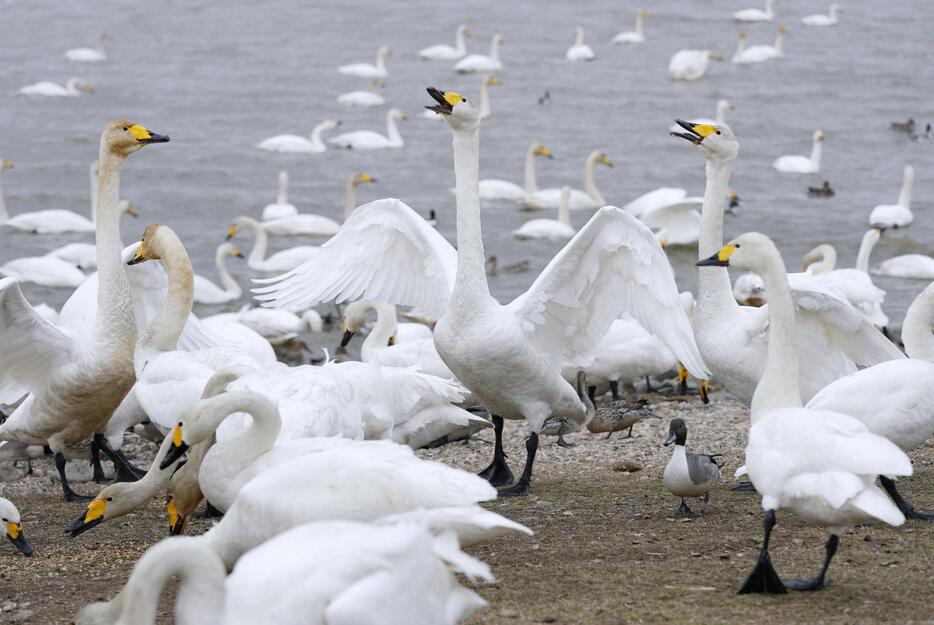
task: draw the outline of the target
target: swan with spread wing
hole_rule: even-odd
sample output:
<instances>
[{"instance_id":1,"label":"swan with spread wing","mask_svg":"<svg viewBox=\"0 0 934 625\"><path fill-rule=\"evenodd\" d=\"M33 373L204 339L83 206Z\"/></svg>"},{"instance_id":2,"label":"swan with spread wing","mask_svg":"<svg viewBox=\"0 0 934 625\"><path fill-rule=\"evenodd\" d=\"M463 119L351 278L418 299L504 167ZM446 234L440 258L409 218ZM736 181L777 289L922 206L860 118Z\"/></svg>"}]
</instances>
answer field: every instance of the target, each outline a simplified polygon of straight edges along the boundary
<instances>
[{"instance_id":1,"label":"swan with spread wing","mask_svg":"<svg viewBox=\"0 0 934 625\"><path fill-rule=\"evenodd\" d=\"M280 307L305 306L329 300L344 301L366 298L415 307L422 313L439 318L433 336L439 355L457 377L493 415L496 437L493 463L480 474L495 485L508 485L513 479L502 449L503 419L526 420L531 433L526 444L528 455L522 476L514 486L500 492L501 496L528 495L539 432L547 418L558 415L582 423L590 416L575 389L560 376L563 362L588 365L591 353L614 319L627 312L660 337L695 376L708 377L697 350L689 322L681 306L671 267L651 232L634 217L616 207L602 207L553 259L527 292L505 306L489 294L481 232L478 188L480 111L476 104L459 94L430 88L429 93L437 103L432 109L445 116L453 131L457 214L457 251L421 217L398 199L383 199L358 208L315 258L257 289L259 299Z\"/></svg>"}]
</instances>

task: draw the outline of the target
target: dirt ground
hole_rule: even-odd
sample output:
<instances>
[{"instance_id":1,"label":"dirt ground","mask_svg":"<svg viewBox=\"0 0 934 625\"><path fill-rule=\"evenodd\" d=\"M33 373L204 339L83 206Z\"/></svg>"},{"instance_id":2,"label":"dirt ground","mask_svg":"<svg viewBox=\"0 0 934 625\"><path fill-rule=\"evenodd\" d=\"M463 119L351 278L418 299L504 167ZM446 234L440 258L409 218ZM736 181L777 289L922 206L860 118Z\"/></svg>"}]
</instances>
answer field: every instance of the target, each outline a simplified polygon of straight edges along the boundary
<instances>
[{"instance_id":1,"label":"dirt ground","mask_svg":"<svg viewBox=\"0 0 934 625\"><path fill-rule=\"evenodd\" d=\"M844 537L829 574L832 584L828 591L764 597L735 595L755 560L762 531L758 496L730 491L732 471L741 463L748 416L745 408L727 397L718 397L707 407L695 399L677 400L648 395L658 416L636 424L632 439L615 433L611 440L584 432L566 436L576 446L566 449L555 446L553 438L543 437L530 498L489 502L488 507L532 528L536 535L504 538L471 548L471 552L491 565L498 581L476 588L491 604L468 622L475 624L561 623L579 625L616 625L626 623L934 623L934 525L911 521L901 528L879 526L854 528ZM63 529L84 507L63 503L50 461L38 460L32 477L0 484L0 492L20 505L25 531L36 551L34 558L22 558L9 543L0 544L0 623L66 623L85 603L110 598L120 588L141 552L168 533L161 501L153 501L145 510L100 526L72 540ZM659 480L671 450L661 446L671 417L684 416L689 426L688 449L725 454L724 484L713 493L706 516L685 518L677 515L678 500L666 492ZM821 529L804 527L789 514L779 514L779 524L773 534L772 559L782 577L814 576L822 561L825 535ZM900 482L903 491L921 509L934 509L934 445L930 444L912 453L916 475ZM474 471L486 465L492 452L490 432L466 444L456 443L419 454ZM517 475L524 459L524 426L507 422L506 449ZM190 533L203 533L211 521L194 519ZM95 493L97 485L78 483L76 490ZM138 445L141 465L152 447ZM166 609L159 623L171 623Z\"/></svg>"}]
</instances>

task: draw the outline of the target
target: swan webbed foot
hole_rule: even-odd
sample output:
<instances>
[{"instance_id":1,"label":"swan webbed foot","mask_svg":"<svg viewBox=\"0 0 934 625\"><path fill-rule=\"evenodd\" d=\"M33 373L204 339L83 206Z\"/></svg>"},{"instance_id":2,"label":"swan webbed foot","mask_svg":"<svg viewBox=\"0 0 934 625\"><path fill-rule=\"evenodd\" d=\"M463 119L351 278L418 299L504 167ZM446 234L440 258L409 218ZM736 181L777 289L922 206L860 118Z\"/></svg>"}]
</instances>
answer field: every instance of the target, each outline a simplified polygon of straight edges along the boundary
<instances>
[{"instance_id":1,"label":"swan webbed foot","mask_svg":"<svg viewBox=\"0 0 934 625\"><path fill-rule=\"evenodd\" d=\"M92 478L94 482L99 484L112 482L114 480L106 476L100 458L100 449L95 438L95 440L91 442L91 464L93 472Z\"/></svg>"},{"instance_id":2,"label":"swan webbed foot","mask_svg":"<svg viewBox=\"0 0 934 625\"><path fill-rule=\"evenodd\" d=\"M770 556L767 550L763 550L760 554L754 568L737 594L787 594L786 586L782 581L771 562Z\"/></svg>"},{"instance_id":3,"label":"swan webbed foot","mask_svg":"<svg viewBox=\"0 0 934 625\"><path fill-rule=\"evenodd\" d=\"M504 419L493 414L492 419L495 437L493 461L489 466L478 474L478 476L488 481L492 486L504 486L512 484L514 477L506 462L507 457L503 449L502 442L502 434L504 426Z\"/></svg>"},{"instance_id":4,"label":"swan webbed foot","mask_svg":"<svg viewBox=\"0 0 934 625\"><path fill-rule=\"evenodd\" d=\"M116 472L116 481L121 482L134 482L142 478L145 473L131 464L127 458L119 451L112 448L106 438L101 434L95 434L92 446L97 445L113 464Z\"/></svg>"},{"instance_id":5,"label":"swan webbed foot","mask_svg":"<svg viewBox=\"0 0 934 625\"><path fill-rule=\"evenodd\" d=\"M512 487L499 491L498 498L505 498L521 496L526 496L530 494L530 486L533 466L539 442L539 434L536 432L532 432L526 442L527 456L525 466L522 474L518 482Z\"/></svg>"},{"instance_id":6,"label":"swan webbed foot","mask_svg":"<svg viewBox=\"0 0 934 625\"><path fill-rule=\"evenodd\" d=\"M744 480L730 490L733 492L757 492L752 482L748 480Z\"/></svg>"},{"instance_id":7,"label":"swan webbed foot","mask_svg":"<svg viewBox=\"0 0 934 625\"><path fill-rule=\"evenodd\" d=\"M63 490L64 497L64 501L70 503L81 503L91 501L93 497L81 495L75 492L69 485L65 472L66 460L61 452L57 452L54 456L55 464L59 475Z\"/></svg>"},{"instance_id":8,"label":"swan webbed foot","mask_svg":"<svg viewBox=\"0 0 934 625\"><path fill-rule=\"evenodd\" d=\"M206 503L205 508L203 512L197 512L191 516L195 518L203 519L212 518L219 518L224 516L224 513L216 508L207 500Z\"/></svg>"},{"instance_id":9,"label":"swan webbed foot","mask_svg":"<svg viewBox=\"0 0 934 625\"><path fill-rule=\"evenodd\" d=\"M895 481L884 476L880 476L880 482L893 501L906 518L911 519L929 522L934 522L934 513L915 510L914 506L898 491Z\"/></svg>"},{"instance_id":10,"label":"swan webbed foot","mask_svg":"<svg viewBox=\"0 0 934 625\"><path fill-rule=\"evenodd\" d=\"M817 578L809 580L800 578L796 578L784 582L785 588L789 590L802 591L810 591L821 590L830 585L830 582L826 582L822 579Z\"/></svg>"},{"instance_id":11,"label":"swan webbed foot","mask_svg":"<svg viewBox=\"0 0 934 625\"><path fill-rule=\"evenodd\" d=\"M563 437L563 432L558 435L557 444L558 446L566 448L571 448L576 445L573 443L568 443Z\"/></svg>"},{"instance_id":12,"label":"swan webbed foot","mask_svg":"<svg viewBox=\"0 0 934 625\"><path fill-rule=\"evenodd\" d=\"M507 498L527 496L530 494L530 482L525 480L520 479L520 481L513 486L503 489L498 492L498 498Z\"/></svg>"}]
</instances>

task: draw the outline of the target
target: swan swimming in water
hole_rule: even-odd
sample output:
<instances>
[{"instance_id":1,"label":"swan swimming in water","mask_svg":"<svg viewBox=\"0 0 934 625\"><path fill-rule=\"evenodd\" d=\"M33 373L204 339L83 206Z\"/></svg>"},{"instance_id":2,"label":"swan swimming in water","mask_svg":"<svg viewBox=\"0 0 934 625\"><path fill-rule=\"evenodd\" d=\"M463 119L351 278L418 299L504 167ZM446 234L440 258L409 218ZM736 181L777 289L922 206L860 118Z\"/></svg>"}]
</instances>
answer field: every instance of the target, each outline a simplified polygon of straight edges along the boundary
<instances>
[{"instance_id":1,"label":"swan swimming in water","mask_svg":"<svg viewBox=\"0 0 934 625\"><path fill-rule=\"evenodd\" d=\"M399 109L394 108L386 113L386 135L382 135L374 131L368 130L362 130L344 133L328 139L328 143L343 148L363 151L390 148L398 149L404 147L404 142L398 130L396 122L406 120L406 114Z\"/></svg>"},{"instance_id":2,"label":"swan swimming in water","mask_svg":"<svg viewBox=\"0 0 934 625\"><path fill-rule=\"evenodd\" d=\"M820 171L822 151L822 144L824 137L823 131L818 130L814 132L812 140L812 151L810 156L790 155L782 156L775 160L772 166L778 171L784 173L793 173L814 174Z\"/></svg>"},{"instance_id":3,"label":"swan swimming in water","mask_svg":"<svg viewBox=\"0 0 934 625\"><path fill-rule=\"evenodd\" d=\"M503 65L499 56L499 48L503 40L501 34L496 34L492 37L489 55L473 54L467 56L461 59L454 67L455 71L459 73L486 72L498 72L503 70Z\"/></svg>"},{"instance_id":4,"label":"swan swimming in water","mask_svg":"<svg viewBox=\"0 0 934 625\"><path fill-rule=\"evenodd\" d=\"M710 60L723 60L722 54L708 50L685 49L677 51L671 58L668 67L669 74L673 80L695 81L701 79L706 75Z\"/></svg>"},{"instance_id":5,"label":"swan swimming in water","mask_svg":"<svg viewBox=\"0 0 934 625\"><path fill-rule=\"evenodd\" d=\"M569 61L591 61L595 58L595 54L590 46L584 43L584 31L582 26L576 26L575 42L566 52L566 59Z\"/></svg>"},{"instance_id":6,"label":"swan swimming in water","mask_svg":"<svg viewBox=\"0 0 934 625\"><path fill-rule=\"evenodd\" d=\"M87 276L73 264L53 256L39 256L18 258L0 265L0 275L15 279L21 283L33 283L41 286L52 287L74 288L83 283Z\"/></svg>"},{"instance_id":7,"label":"swan swimming in water","mask_svg":"<svg viewBox=\"0 0 934 625\"><path fill-rule=\"evenodd\" d=\"M248 255L247 262L249 268L258 271L272 272L279 271L289 271L317 253L319 248L315 246L302 245L293 247L274 253L267 258L268 234L261 223L248 216L240 216L235 219L228 231L227 240L233 239L242 227L248 228L252 231L254 238L253 247ZM335 231L340 226L335 224Z\"/></svg>"},{"instance_id":8,"label":"swan swimming in water","mask_svg":"<svg viewBox=\"0 0 934 625\"><path fill-rule=\"evenodd\" d=\"M622 32L617 34L612 41L614 44L645 43L645 37L643 31L643 19L650 16L649 12L643 8L636 16L635 21L635 27L633 31Z\"/></svg>"},{"instance_id":9,"label":"swan swimming in water","mask_svg":"<svg viewBox=\"0 0 934 625\"><path fill-rule=\"evenodd\" d=\"M829 14L827 15L819 14L809 15L802 18L801 23L807 26L816 26L820 27L829 26L834 26L839 23L838 14L841 10L838 4L831 4L829 8Z\"/></svg>"},{"instance_id":10,"label":"swan swimming in water","mask_svg":"<svg viewBox=\"0 0 934 625\"><path fill-rule=\"evenodd\" d=\"M358 63L340 66L337 71L342 74L366 78L376 79L377 83L381 85L388 74L385 62L387 57L391 56L391 50L387 47L383 46L378 49L376 56L376 60L374 64L362 63Z\"/></svg>"},{"instance_id":11,"label":"swan swimming in water","mask_svg":"<svg viewBox=\"0 0 934 625\"><path fill-rule=\"evenodd\" d=\"M244 258L238 247L226 241L218 246L215 256L215 264L222 286L221 288L205 277L195 274L193 278L193 299L195 303L211 305L225 303L239 299L242 294L242 289L232 277L226 266L226 258L231 257Z\"/></svg>"},{"instance_id":12,"label":"swan swimming in water","mask_svg":"<svg viewBox=\"0 0 934 625\"><path fill-rule=\"evenodd\" d=\"M571 188L565 185L562 189L557 219L547 219L541 218L528 221L513 232L513 237L520 240L535 239L546 239L556 241L571 239L577 231L571 226L569 205Z\"/></svg>"},{"instance_id":13,"label":"swan swimming in water","mask_svg":"<svg viewBox=\"0 0 934 625\"><path fill-rule=\"evenodd\" d=\"M99 38L96 48L76 48L67 50L64 54L65 59L72 62L100 62L105 61L107 57L103 49L103 42L112 39L111 35L105 32Z\"/></svg>"},{"instance_id":14,"label":"swan swimming in water","mask_svg":"<svg viewBox=\"0 0 934 625\"><path fill-rule=\"evenodd\" d=\"M914 171L912 165L906 165L903 172L903 181L897 203L893 205L877 205L870 213L869 222L871 226L882 228L896 228L908 226L913 222L913 214L911 210L911 202Z\"/></svg>"},{"instance_id":15,"label":"swan swimming in water","mask_svg":"<svg viewBox=\"0 0 934 625\"><path fill-rule=\"evenodd\" d=\"M328 119L315 126L308 138L290 134L277 135L266 139L259 143L257 147L267 151L289 153L321 153L326 151L327 147L320 137L322 133L336 128L342 123L336 119Z\"/></svg>"},{"instance_id":16,"label":"swan swimming in water","mask_svg":"<svg viewBox=\"0 0 934 625\"><path fill-rule=\"evenodd\" d=\"M738 11L733 14L734 20L742 22L751 22L772 21L774 18L774 0L766 0L766 6L765 10L751 8Z\"/></svg>"},{"instance_id":17,"label":"swan swimming in water","mask_svg":"<svg viewBox=\"0 0 934 625\"><path fill-rule=\"evenodd\" d=\"M83 93L93 93L94 89L91 85L82 79L78 78L70 78L64 86L47 81L41 81L34 84L25 86L19 89L18 93L26 95L30 95L52 97L74 97L79 96Z\"/></svg>"},{"instance_id":18,"label":"swan swimming in water","mask_svg":"<svg viewBox=\"0 0 934 625\"><path fill-rule=\"evenodd\" d=\"M279 172L277 197L275 202L265 206L262 213L262 219L267 220L291 216L298 213L296 207L288 201L288 191L289 177L287 171L283 170Z\"/></svg>"},{"instance_id":19,"label":"swan swimming in water","mask_svg":"<svg viewBox=\"0 0 934 625\"><path fill-rule=\"evenodd\" d=\"M337 97L337 102L342 105L350 107L372 107L384 105L386 101L384 97L372 90L356 90L354 91L342 94Z\"/></svg>"},{"instance_id":20,"label":"swan swimming in water","mask_svg":"<svg viewBox=\"0 0 934 625\"><path fill-rule=\"evenodd\" d=\"M596 186L594 177L596 164L611 168L614 164L605 153L599 150L595 150L589 154L585 162L584 179L584 190L571 189L570 194L569 207L573 210L578 210L599 208L607 204L603 196ZM561 188L546 188L527 195L524 199L524 204L528 207L538 209L557 209L560 205L562 191Z\"/></svg>"},{"instance_id":21,"label":"swan swimming in water","mask_svg":"<svg viewBox=\"0 0 934 625\"><path fill-rule=\"evenodd\" d=\"M455 40L456 44L454 47L444 44L440 44L424 48L418 52L418 56L425 60L458 60L466 55L465 37L469 37L472 35L466 25L462 24L456 29Z\"/></svg>"},{"instance_id":22,"label":"swan swimming in water","mask_svg":"<svg viewBox=\"0 0 934 625\"><path fill-rule=\"evenodd\" d=\"M774 45L757 45L745 48L746 34L744 30L739 33L739 40L737 49L732 59L733 64L748 64L759 63L774 59L783 57L783 40L786 30L784 26L780 26L775 41Z\"/></svg>"},{"instance_id":23,"label":"swan swimming in water","mask_svg":"<svg viewBox=\"0 0 934 625\"><path fill-rule=\"evenodd\" d=\"M506 200L522 203L528 195L538 192L538 188L535 163L537 157L553 159L555 155L541 143L534 143L529 146L526 154L524 170L524 184L521 186L509 181L493 178L479 180L479 198L484 201Z\"/></svg>"}]
</instances>

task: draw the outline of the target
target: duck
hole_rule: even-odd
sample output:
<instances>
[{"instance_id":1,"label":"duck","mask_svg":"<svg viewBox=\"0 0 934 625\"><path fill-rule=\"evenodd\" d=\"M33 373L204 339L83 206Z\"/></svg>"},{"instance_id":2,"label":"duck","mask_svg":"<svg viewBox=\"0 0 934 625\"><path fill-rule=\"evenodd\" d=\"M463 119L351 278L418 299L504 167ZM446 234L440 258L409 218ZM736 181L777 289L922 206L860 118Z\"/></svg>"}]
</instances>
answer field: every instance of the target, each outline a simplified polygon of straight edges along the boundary
<instances>
[{"instance_id":1,"label":"duck","mask_svg":"<svg viewBox=\"0 0 934 625\"><path fill-rule=\"evenodd\" d=\"M432 332L430 326L420 322L398 322L395 306L372 300L363 299L352 302L345 307L343 311L342 327L344 332L354 334L360 331L366 322L370 311L376 312L376 323L370 332L376 334L381 341L385 336L388 344L397 344L424 339L431 338Z\"/></svg>"},{"instance_id":2,"label":"duck","mask_svg":"<svg viewBox=\"0 0 934 625\"><path fill-rule=\"evenodd\" d=\"M774 0L766 0L766 5L765 10L751 8L738 11L733 14L734 20L741 22L751 22L772 21L774 18Z\"/></svg>"},{"instance_id":3,"label":"duck","mask_svg":"<svg viewBox=\"0 0 934 625\"><path fill-rule=\"evenodd\" d=\"M886 259L872 270L872 274L903 278L927 280L934 280L934 258L921 254L908 254Z\"/></svg>"},{"instance_id":4,"label":"duck","mask_svg":"<svg viewBox=\"0 0 934 625\"><path fill-rule=\"evenodd\" d=\"M37 257L23 257L9 261L0 266L0 275L15 278L21 283L32 283L42 286L57 288L76 288L88 277L73 264L53 256L39 256Z\"/></svg>"},{"instance_id":5,"label":"duck","mask_svg":"<svg viewBox=\"0 0 934 625\"><path fill-rule=\"evenodd\" d=\"M560 376L564 361L582 365L614 320L629 308L671 347L688 368L706 378L706 370L695 351L689 323L680 304L670 264L651 232L632 216L615 207L602 207L553 260L530 289L505 307L489 295L482 241L478 189L480 109L461 94L428 88L436 111L445 115L454 137L457 220L457 250L410 208L397 199L380 200L358 208L317 258L290 274L271 279L255 292L260 300L278 307L309 305L323 301L368 298L399 305L409 305L438 320L432 336L439 355L457 378L493 415L495 439L493 464L480 474L499 486L512 481L502 446L503 419L525 420L529 430L526 464L517 484L500 492L503 497L528 495L540 431L548 417L564 417L583 424L589 414L576 389ZM641 295L623 299L616 297L620 289L636 289ZM582 255L599 238L600 255ZM378 256L365 257L360 250L379 250ZM496 328L498 341L489 341L491 329Z\"/></svg>"},{"instance_id":6,"label":"duck","mask_svg":"<svg viewBox=\"0 0 934 625\"><path fill-rule=\"evenodd\" d=\"M498 34L494 34L492 38L489 55L473 54L463 57L455 64L454 68L457 73L492 72L499 72L503 70L503 65L500 59L499 52L499 48L503 41L502 35Z\"/></svg>"},{"instance_id":7,"label":"duck","mask_svg":"<svg viewBox=\"0 0 934 625\"><path fill-rule=\"evenodd\" d=\"M374 64L364 63L358 63L339 66L337 70L341 74L366 78L371 78L376 80L379 84L383 83L388 74L386 66L386 59L391 55L391 51L388 47L384 46L379 48L376 55L376 59Z\"/></svg>"},{"instance_id":8,"label":"duck","mask_svg":"<svg viewBox=\"0 0 934 625\"><path fill-rule=\"evenodd\" d=\"M808 186L808 195L812 197L833 197L835 194L834 190L831 187L829 181L824 180L822 186L818 187Z\"/></svg>"},{"instance_id":9,"label":"duck","mask_svg":"<svg viewBox=\"0 0 934 625\"><path fill-rule=\"evenodd\" d=\"M566 52L566 59L573 62L582 61L594 61L595 55L591 47L584 43L584 31L582 26L576 26L575 42Z\"/></svg>"},{"instance_id":10,"label":"duck","mask_svg":"<svg viewBox=\"0 0 934 625\"><path fill-rule=\"evenodd\" d=\"M783 57L783 51L782 46L784 35L787 32L784 26L780 26L776 38L774 45L757 45L746 48L745 45L746 34L744 30L739 33L739 41L737 49L732 58L733 64L746 64L759 63L774 59Z\"/></svg>"},{"instance_id":11,"label":"duck","mask_svg":"<svg viewBox=\"0 0 934 625\"><path fill-rule=\"evenodd\" d=\"M369 130L362 130L344 133L328 139L328 143L341 148L363 151L390 148L396 149L404 147L404 142L395 123L406 119L406 114L399 109L394 108L387 112L386 119L387 134L383 135Z\"/></svg>"},{"instance_id":12,"label":"duck","mask_svg":"<svg viewBox=\"0 0 934 625\"><path fill-rule=\"evenodd\" d=\"M337 103L349 107L372 107L381 106L387 102L383 96L371 89L372 90L356 90L342 94L337 97Z\"/></svg>"},{"instance_id":13,"label":"duck","mask_svg":"<svg viewBox=\"0 0 934 625\"><path fill-rule=\"evenodd\" d=\"M698 264L702 268L731 266L756 272L762 277L769 295L768 360L752 400L751 423L745 455L748 475L759 494L764 515L764 535L757 563L739 593L785 593L789 590L812 591L826 588L828 567L839 546L840 537L848 526L878 521L897 526L905 523L904 515L876 484L877 476L906 476L912 474L911 462L905 453L889 440L872 432L856 418L845 413L804 407L798 383L799 356L796 346L795 307L782 258L774 244L767 236L754 232L741 235ZM806 524L828 527L829 532L824 563L816 577L783 582L772 565L769 549L770 537L777 520L777 511L785 509Z\"/></svg>"},{"instance_id":14,"label":"duck","mask_svg":"<svg viewBox=\"0 0 934 625\"><path fill-rule=\"evenodd\" d=\"M570 211L569 207L571 191L570 187L564 186L562 190L561 201L559 205L557 219L534 219L526 222L519 228L513 231L513 237L520 240L537 239L545 239L553 241L567 240L573 237L576 232L570 221Z\"/></svg>"},{"instance_id":15,"label":"duck","mask_svg":"<svg viewBox=\"0 0 934 625\"><path fill-rule=\"evenodd\" d=\"M911 211L911 202L914 171L912 165L906 165L903 171L903 181L897 203L893 205L877 205L870 213L869 220L870 226L884 228L896 228L908 226L913 222L913 215Z\"/></svg>"},{"instance_id":16,"label":"duck","mask_svg":"<svg viewBox=\"0 0 934 625\"><path fill-rule=\"evenodd\" d=\"M838 14L841 10L838 4L835 3L830 5L828 14L814 14L803 17L801 21L802 25L819 27L834 26L839 23Z\"/></svg>"},{"instance_id":17,"label":"duck","mask_svg":"<svg viewBox=\"0 0 934 625\"><path fill-rule=\"evenodd\" d=\"M584 180L584 190L571 189L569 203L569 208L573 210L594 209L606 205L606 201L596 186L594 178L595 168L597 164L612 168L613 163L604 151L596 150L590 153L585 161ZM562 192L560 188L547 188L527 195L524 200L525 206L536 209L557 209L560 205Z\"/></svg>"},{"instance_id":18,"label":"duck","mask_svg":"<svg viewBox=\"0 0 934 625\"><path fill-rule=\"evenodd\" d=\"M687 438L688 429L684 419L679 417L671 420L668 433L664 442L664 446L676 445L663 474L663 484L668 491L682 500L677 512L684 515L694 514L685 502L685 497L700 497L703 502L702 514L706 513L709 502L709 494L720 482L720 470L722 465L716 460L722 454L702 454L687 452L685 447Z\"/></svg>"},{"instance_id":19,"label":"duck","mask_svg":"<svg viewBox=\"0 0 934 625\"><path fill-rule=\"evenodd\" d=\"M668 67L669 75L673 80L694 81L699 80L706 75L710 60L723 60L723 55L709 50L695 49L683 49L678 51L671 57Z\"/></svg>"},{"instance_id":20,"label":"duck","mask_svg":"<svg viewBox=\"0 0 934 625\"><path fill-rule=\"evenodd\" d=\"M531 144L526 152L524 172L524 181L522 186L506 180L493 178L481 179L479 183L479 196L482 201L496 201L501 200L517 202L522 202L529 195L536 193L538 189L535 162L536 157L554 159L554 154L545 145L536 142ZM434 115L440 115L433 111Z\"/></svg>"},{"instance_id":21,"label":"duck","mask_svg":"<svg viewBox=\"0 0 934 625\"><path fill-rule=\"evenodd\" d=\"M101 134L99 188L96 238L98 265L97 309L93 327L73 334L63 327L50 324L37 315L22 294L17 279L0 279L0 289L10 311L15 311L0 328L0 341L6 354L15 349L18 355L16 367L0 372L6 386L15 385L18 396L25 389L30 393L0 427L0 440L13 440L32 445L48 445L52 451L66 501L79 501L84 499L71 488L65 475L66 454L104 428L108 419L134 384L132 353L136 338L136 329L127 276L121 258L122 246L119 229L119 188L122 168L128 156L148 145L169 142L169 137L151 132L141 125L123 120L108 123Z\"/></svg>"},{"instance_id":22,"label":"duck","mask_svg":"<svg viewBox=\"0 0 934 625\"><path fill-rule=\"evenodd\" d=\"M465 37L470 37L471 33L466 25L462 24L456 29L455 36L455 47L444 44L433 45L422 49L417 52L418 56L424 60L428 61L433 60L456 60L460 59L466 55Z\"/></svg>"},{"instance_id":23,"label":"duck","mask_svg":"<svg viewBox=\"0 0 934 625\"><path fill-rule=\"evenodd\" d=\"M890 128L894 131L899 132L912 133L914 130L916 124L914 118L909 118L904 122L890 122Z\"/></svg>"},{"instance_id":24,"label":"duck","mask_svg":"<svg viewBox=\"0 0 934 625\"><path fill-rule=\"evenodd\" d=\"M77 48L66 50L64 54L65 59L72 62L102 62L108 59L103 49L103 42L112 39L111 34L106 32L100 35L96 48Z\"/></svg>"},{"instance_id":25,"label":"duck","mask_svg":"<svg viewBox=\"0 0 934 625\"><path fill-rule=\"evenodd\" d=\"M29 85L21 87L18 92L20 94L34 96L57 97L75 97L79 96L83 93L94 93L93 87L81 78L74 77L67 80L66 84L62 85L47 81L42 81Z\"/></svg>"},{"instance_id":26,"label":"duck","mask_svg":"<svg viewBox=\"0 0 934 625\"><path fill-rule=\"evenodd\" d=\"M614 432L628 429L628 434L623 438L633 438L632 431L634 425L646 418L652 418L657 416L651 409L647 400L639 400L633 404L625 404L615 403L597 408L593 417L587 424L588 431L592 433L608 433L604 440L609 440Z\"/></svg>"},{"instance_id":27,"label":"duck","mask_svg":"<svg viewBox=\"0 0 934 625\"><path fill-rule=\"evenodd\" d=\"M248 267L256 271L268 272L285 271L291 270L316 254L320 248L316 246L310 246L304 245L291 247L266 257L266 253L268 245L268 234L264 225L251 217L245 216L240 216L235 219L228 230L227 241L233 239L242 228L249 228L254 236L253 246L247 258ZM335 222L331 225L332 220L320 216L320 223L317 227L311 224L311 230L324 233L332 230L336 232L339 227ZM274 222L281 225L286 220L297 220L300 214L290 218L284 217ZM304 217L319 217L314 215L307 215ZM303 217L302 221L309 221Z\"/></svg>"},{"instance_id":28,"label":"duck","mask_svg":"<svg viewBox=\"0 0 934 625\"><path fill-rule=\"evenodd\" d=\"M857 366L869 366L885 360L905 357L900 351L838 293L811 283L795 294L798 313L796 320L799 336L798 347L801 352L800 388L805 401L833 380L856 370ZM704 361L716 378L738 399L747 404L751 401L767 358L767 346L764 339L768 324L768 306L752 307L738 305L734 299L727 271L699 270L697 300L693 319L695 336ZM698 247L700 257L705 258L723 246L723 215L731 173L739 150L739 141L727 125L696 125L679 119L680 132L672 134L698 148L707 161L706 182Z\"/></svg>"},{"instance_id":29,"label":"duck","mask_svg":"<svg viewBox=\"0 0 934 625\"><path fill-rule=\"evenodd\" d=\"M19 550L22 555L29 557L33 555L33 548L27 540L24 534L19 511L13 503L8 499L0 496L0 520L4 536Z\"/></svg>"},{"instance_id":30,"label":"duck","mask_svg":"<svg viewBox=\"0 0 934 625\"><path fill-rule=\"evenodd\" d=\"M239 299L242 294L242 289L232 277L226 266L226 259L230 257L243 258L241 251L231 243L225 242L218 246L215 255L215 266L223 287L218 286L207 278L197 274L194 275L193 290L193 296L194 302L200 304L213 305L225 303Z\"/></svg>"},{"instance_id":31,"label":"duck","mask_svg":"<svg viewBox=\"0 0 934 625\"><path fill-rule=\"evenodd\" d=\"M774 169L780 172L785 173L814 174L819 173L821 164L822 144L824 137L822 130L817 130L813 133L812 142L812 151L810 156L791 155L781 156L773 162Z\"/></svg>"},{"instance_id":32,"label":"duck","mask_svg":"<svg viewBox=\"0 0 934 625\"><path fill-rule=\"evenodd\" d=\"M934 285L928 285L914 300L906 313L902 329L902 337L909 359L885 362L861 370L828 385L807 403L806 408L844 413L859 420L872 433L886 438L906 453L924 444L934 433L934 415L930 408L934 403L934 393L925 381L934 379L934 339L931 334L931 327L934 320ZM918 512L911 503L900 494L893 479L880 474L880 483L907 519L934 521L934 512Z\"/></svg>"},{"instance_id":33,"label":"duck","mask_svg":"<svg viewBox=\"0 0 934 625\"><path fill-rule=\"evenodd\" d=\"M279 172L277 197L275 202L265 206L262 213L262 220L268 220L292 216L298 213L296 207L288 201L288 191L289 177L287 171L283 170Z\"/></svg>"},{"instance_id":34,"label":"duck","mask_svg":"<svg viewBox=\"0 0 934 625\"><path fill-rule=\"evenodd\" d=\"M290 153L323 153L328 149L321 137L322 133L335 129L341 125L341 121L336 119L327 119L314 127L308 138L292 134L281 134L263 140L256 146L260 149L273 152Z\"/></svg>"},{"instance_id":35,"label":"duck","mask_svg":"<svg viewBox=\"0 0 934 625\"><path fill-rule=\"evenodd\" d=\"M643 19L650 16L649 12L644 9L637 13L635 20L635 27L633 31L620 32L611 40L615 44L622 44L645 43L645 37L643 31Z\"/></svg>"}]
</instances>

